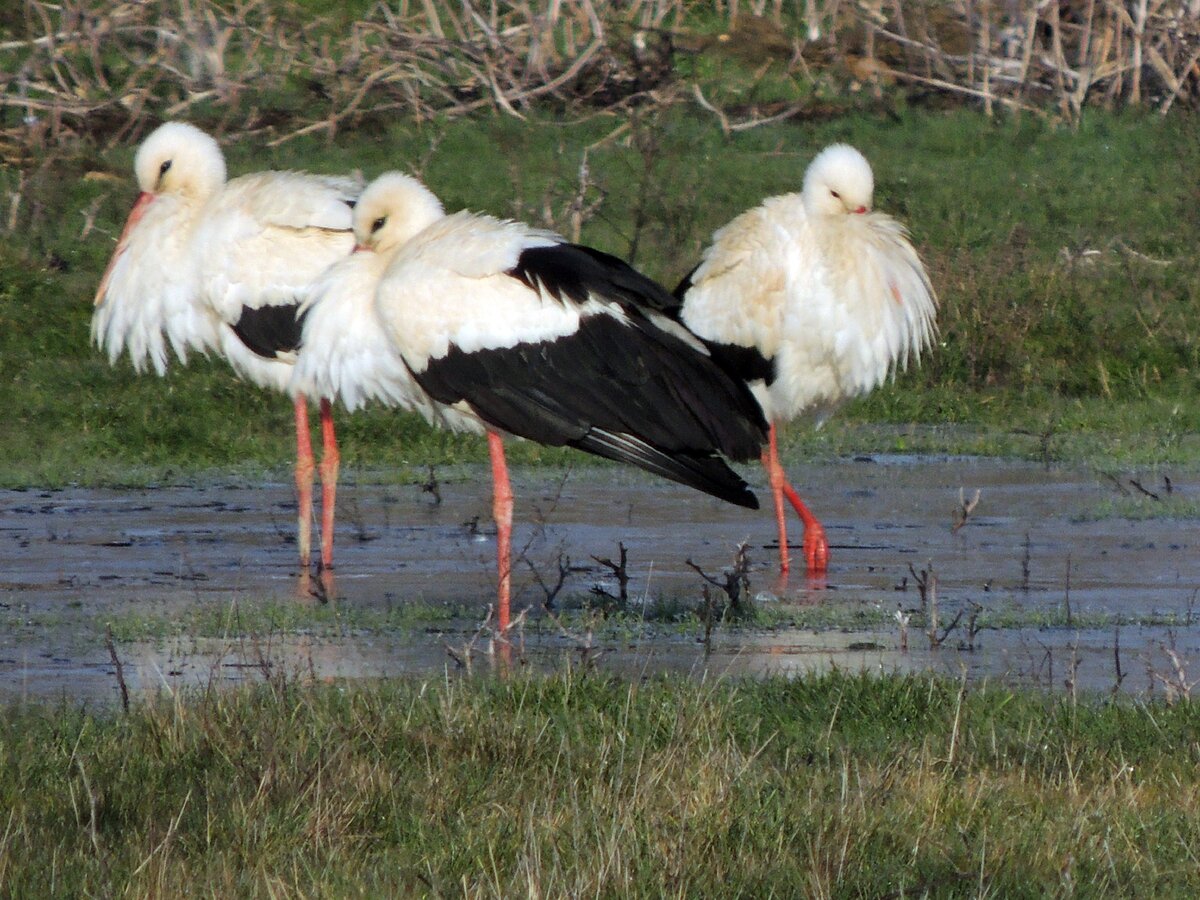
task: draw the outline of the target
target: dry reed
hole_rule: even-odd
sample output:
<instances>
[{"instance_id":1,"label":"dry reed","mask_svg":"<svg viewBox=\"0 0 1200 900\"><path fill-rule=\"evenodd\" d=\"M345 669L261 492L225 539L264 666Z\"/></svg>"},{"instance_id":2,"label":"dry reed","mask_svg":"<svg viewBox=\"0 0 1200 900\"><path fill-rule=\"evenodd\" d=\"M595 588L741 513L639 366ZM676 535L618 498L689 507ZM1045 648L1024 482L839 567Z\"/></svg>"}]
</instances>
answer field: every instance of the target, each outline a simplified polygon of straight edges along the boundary
<instances>
[{"instance_id":1,"label":"dry reed","mask_svg":"<svg viewBox=\"0 0 1200 900\"><path fill-rule=\"evenodd\" d=\"M293 0L150 0L112 4L91 0L25 0L21 11L0 18L0 154L9 162L31 164L45 149L86 139L110 145L135 139L159 120L174 117L198 118L219 134L261 134L273 144L315 132L329 137L377 117L423 120L490 109L519 117L542 105L573 116L638 104L696 103L717 115L726 130L739 130L805 112L804 101L736 123L710 102L679 61L689 54L733 54L753 69L777 64L802 82L823 84L823 94L849 96L866 86L876 98L900 85L919 95L949 95L985 109L1027 110L1074 123L1086 106L1152 105L1164 113L1176 105L1196 106L1200 100L1200 0L1032 0L968 0L901 4L898 0L805 0L789 7L780 0L690 0L633 0L620 4L595 0L402 0L378 3L348 26L315 15Z\"/></svg>"}]
</instances>

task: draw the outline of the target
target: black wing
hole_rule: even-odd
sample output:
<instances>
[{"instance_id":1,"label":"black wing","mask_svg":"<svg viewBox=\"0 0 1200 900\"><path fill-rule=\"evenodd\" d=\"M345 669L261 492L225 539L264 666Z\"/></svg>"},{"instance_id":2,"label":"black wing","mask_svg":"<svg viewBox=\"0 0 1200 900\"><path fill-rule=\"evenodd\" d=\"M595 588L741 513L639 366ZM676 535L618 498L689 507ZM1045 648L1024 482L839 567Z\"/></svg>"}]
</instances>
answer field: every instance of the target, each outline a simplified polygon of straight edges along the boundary
<instances>
[{"instance_id":1,"label":"black wing","mask_svg":"<svg viewBox=\"0 0 1200 900\"><path fill-rule=\"evenodd\" d=\"M563 243L551 246L526 249L520 255L517 265L508 273L536 290L540 285L556 298L566 298L582 304L591 295L600 296L628 307L659 312L675 318L681 305L678 299L655 281L642 274L617 257L582 245Z\"/></svg>"},{"instance_id":2,"label":"black wing","mask_svg":"<svg viewBox=\"0 0 1200 900\"><path fill-rule=\"evenodd\" d=\"M244 345L257 355L270 359L276 358L281 354L296 351L300 346L304 320L308 310L298 315L299 303L272 306L265 306L254 309L244 306L237 322L232 325L233 330Z\"/></svg>"},{"instance_id":3,"label":"black wing","mask_svg":"<svg viewBox=\"0 0 1200 900\"><path fill-rule=\"evenodd\" d=\"M440 402L450 404L465 400L482 419L497 428L551 446L565 445L634 465L744 507L759 507L745 482L716 453L741 460L756 458L766 437L766 421L748 389L683 340L638 318L625 323L606 313L585 318L576 333L554 340L466 353L453 346L445 357L431 360L425 371L413 374L423 389Z\"/></svg>"}]
</instances>

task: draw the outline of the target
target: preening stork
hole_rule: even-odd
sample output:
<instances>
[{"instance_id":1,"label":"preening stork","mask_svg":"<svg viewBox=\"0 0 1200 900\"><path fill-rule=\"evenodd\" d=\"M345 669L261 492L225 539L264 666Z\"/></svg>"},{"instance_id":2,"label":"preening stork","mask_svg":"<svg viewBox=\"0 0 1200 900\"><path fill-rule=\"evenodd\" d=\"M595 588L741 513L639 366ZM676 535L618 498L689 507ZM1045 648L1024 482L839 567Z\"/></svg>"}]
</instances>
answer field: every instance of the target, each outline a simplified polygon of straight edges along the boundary
<instances>
[{"instance_id":1,"label":"preening stork","mask_svg":"<svg viewBox=\"0 0 1200 900\"><path fill-rule=\"evenodd\" d=\"M718 453L739 461L757 457L768 427L749 388L714 364L703 344L662 311L678 305L666 290L616 258L526 225L463 211L446 217L435 197L417 179L391 172L367 186L353 214L360 253L329 271L328 292L314 298L305 327L305 347L296 385L336 394L352 406L365 395L416 407L437 424L487 435L493 478L493 512L497 527L498 625L502 632L509 626L512 496L502 436L513 435L553 446L568 446L631 464L741 506L757 508L757 499ZM366 350L334 361L334 354L354 353L354 347L337 350L337 337L326 343L314 333L323 317L351 328L367 296L394 357L383 354L367 339L355 345Z\"/></svg>"},{"instance_id":2,"label":"preening stork","mask_svg":"<svg viewBox=\"0 0 1200 900\"><path fill-rule=\"evenodd\" d=\"M681 322L708 343L715 357L751 385L771 425L763 460L774 497L782 571L789 571L784 495L796 510L805 527L803 550L810 575L826 571L829 551L825 530L787 480L778 457L775 423L803 416L821 424L842 402L869 392L929 347L935 334L936 297L927 274L902 225L890 216L872 210L873 172L861 153L848 145L832 145L811 162L800 193L772 197L717 230L699 265L675 290L682 303Z\"/></svg>"},{"instance_id":3,"label":"preening stork","mask_svg":"<svg viewBox=\"0 0 1200 900\"><path fill-rule=\"evenodd\" d=\"M353 250L352 209L362 186L354 179L289 172L263 172L227 180L222 149L212 137L187 123L169 122L152 131L136 152L134 168L140 192L97 289L91 335L113 364L125 350L139 374L149 366L162 376L169 364L168 344L182 363L190 350L219 352L241 376L267 389L287 390L303 326L297 312L318 274ZM307 572L311 546L313 459L305 397L297 396L294 403L297 436L298 540L302 567ZM332 568L333 525L338 456L329 402L322 398L321 413L324 453L321 464L323 493L321 557L322 571Z\"/></svg>"}]
</instances>

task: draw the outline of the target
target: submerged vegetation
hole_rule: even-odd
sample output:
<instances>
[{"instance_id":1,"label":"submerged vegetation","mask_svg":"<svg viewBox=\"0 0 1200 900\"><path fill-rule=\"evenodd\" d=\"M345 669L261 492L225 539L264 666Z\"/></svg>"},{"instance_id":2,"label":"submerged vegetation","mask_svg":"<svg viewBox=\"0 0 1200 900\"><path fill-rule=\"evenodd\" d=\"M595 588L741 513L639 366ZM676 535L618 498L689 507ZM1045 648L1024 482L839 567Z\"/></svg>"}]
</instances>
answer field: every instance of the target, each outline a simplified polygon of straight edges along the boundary
<instances>
[{"instance_id":1,"label":"submerged vegetation","mask_svg":"<svg viewBox=\"0 0 1200 900\"><path fill-rule=\"evenodd\" d=\"M569 671L550 676L318 685L274 677L258 687L154 699L99 716L74 707L9 707L0 718L0 887L10 896L319 894L514 896L810 895L815 896L1194 896L1200 887L1194 849L1200 841L1195 765L1200 764L1200 707L1084 702L925 677L828 675L791 681L624 681Z\"/></svg>"}]
</instances>

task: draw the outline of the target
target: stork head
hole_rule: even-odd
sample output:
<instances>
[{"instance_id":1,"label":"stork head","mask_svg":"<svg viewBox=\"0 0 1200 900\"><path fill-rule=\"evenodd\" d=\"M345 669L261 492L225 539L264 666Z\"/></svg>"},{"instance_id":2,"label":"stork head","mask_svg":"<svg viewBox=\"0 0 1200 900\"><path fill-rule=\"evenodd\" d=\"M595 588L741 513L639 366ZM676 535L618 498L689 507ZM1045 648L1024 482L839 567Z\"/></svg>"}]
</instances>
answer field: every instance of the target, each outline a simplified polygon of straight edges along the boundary
<instances>
[{"instance_id":1,"label":"stork head","mask_svg":"<svg viewBox=\"0 0 1200 900\"><path fill-rule=\"evenodd\" d=\"M97 306L104 302L110 279L138 224L158 197L165 194L202 202L221 188L226 178L225 162L219 146L213 138L195 127L181 122L169 122L160 126L145 139L135 155L134 170L140 193L128 216L112 256L101 278L94 301Z\"/></svg>"},{"instance_id":2,"label":"stork head","mask_svg":"<svg viewBox=\"0 0 1200 900\"><path fill-rule=\"evenodd\" d=\"M196 127L182 122L169 122L160 126L143 141L135 156L134 169L140 190L144 193L154 194L171 193L202 200L216 192L225 183L226 169L223 154L216 140Z\"/></svg>"},{"instance_id":3,"label":"stork head","mask_svg":"<svg viewBox=\"0 0 1200 900\"><path fill-rule=\"evenodd\" d=\"M358 249L379 252L391 251L406 243L427 227L445 216L442 204L435 195L416 178L399 172L389 172L380 176L367 186L355 205L353 224Z\"/></svg>"},{"instance_id":4,"label":"stork head","mask_svg":"<svg viewBox=\"0 0 1200 900\"><path fill-rule=\"evenodd\" d=\"M835 144L824 149L809 165L804 180L803 197L806 210L813 216L835 217L868 212L872 208L873 188L873 174L869 163L857 149L845 144Z\"/></svg>"}]
</instances>

